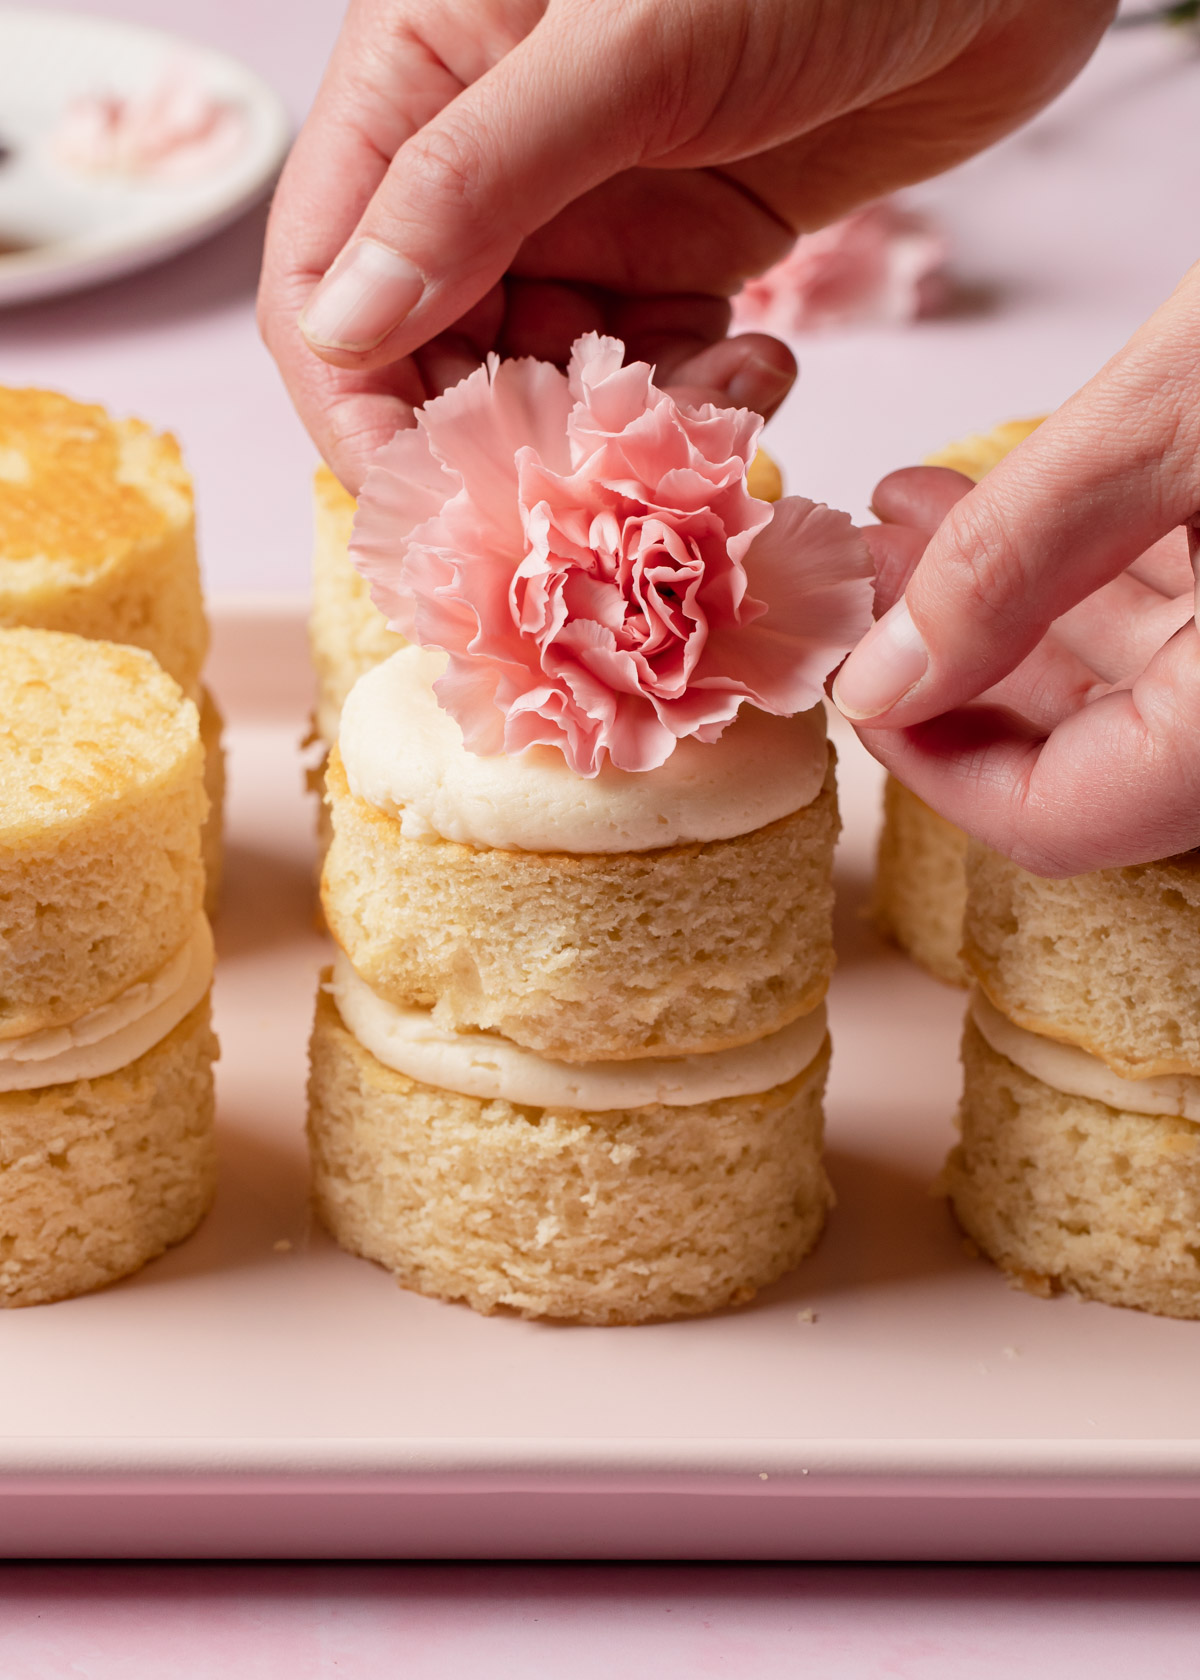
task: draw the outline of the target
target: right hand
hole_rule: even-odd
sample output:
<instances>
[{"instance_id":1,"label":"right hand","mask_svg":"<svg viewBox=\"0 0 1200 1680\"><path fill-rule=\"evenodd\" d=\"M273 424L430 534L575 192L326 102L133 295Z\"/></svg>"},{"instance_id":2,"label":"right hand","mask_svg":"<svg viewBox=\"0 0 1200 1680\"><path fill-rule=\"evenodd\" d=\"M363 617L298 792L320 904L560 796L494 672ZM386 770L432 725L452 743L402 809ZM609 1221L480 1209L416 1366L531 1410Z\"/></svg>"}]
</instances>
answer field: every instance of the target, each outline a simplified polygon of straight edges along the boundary
<instances>
[{"instance_id":1,"label":"right hand","mask_svg":"<svg viewBox=\"0 0 1200 1680\"><path fill-rule=\"evenodd\" d=\"M785 253L796 236L896 188L946 169L1016 127L1066 85L1089 55L1114 10L1113 0L727 0L353 0L326 78L281 179L272 212L260 298L261 330L317 447L353 493L375 449L412 418L414 407L467 374L490 350L565 363L571 341L589 328L615 333L679 395L773 411L795 375L790 351L762 334L727 340L729 296Z\"/></svg>"}]
</instances>

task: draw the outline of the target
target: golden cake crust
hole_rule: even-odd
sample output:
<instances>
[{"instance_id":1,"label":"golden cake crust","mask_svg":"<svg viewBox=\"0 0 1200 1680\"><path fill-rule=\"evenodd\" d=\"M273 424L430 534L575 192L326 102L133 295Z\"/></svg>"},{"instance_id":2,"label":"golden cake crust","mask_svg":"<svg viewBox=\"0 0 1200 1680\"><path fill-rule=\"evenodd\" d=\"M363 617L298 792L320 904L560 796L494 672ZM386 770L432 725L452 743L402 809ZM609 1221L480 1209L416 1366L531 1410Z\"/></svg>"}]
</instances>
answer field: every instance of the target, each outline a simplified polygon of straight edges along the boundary
<instances>
[{"instance_id":1,"label":"golden cake crust","mask_svg":"<svg viewBox=\"0 0 1200 1680\"><path fill-rule=\"evenodd\" d=\"M224 720L213 696L207 687L202 687L198 704L200 736L204 757L204 788L208 803L208 810L201 833L201 849L205 878L204 909L211 922L219 909L223 879L224 815L226 788L226 758L223 743Z\"/></svg>"},{"instance_id":2,"label":"golden cake crust","mask_svg":"<svg viewBox=\"0 0 1200 1680\"><path fill-rule=\"evenodd\" d=\"M100 1287L132 1272L190 1234L212 1203L216 1181L212 1065L217 1053L206 997L166 1038L127 1067L106 1076L22 1092L0 1093L0 1306L17 1307L53 1301Z\"/></svg>"},{"instance_id":3,"label":"golden cake crust","mask_svg":"<svg viewBox=\"0 0 1200 1680\"><path fill-rule=\"evenodd\" d=\"M208 642L194 539L192 487L174 437L155 433L139 420L112 420L100 406L79 403L52 391L0 389L0 627L30 626L130 644L149 650L190 695L195 691Z\"/></svg>"},{"instance_id":4,"label":"golden cake crust","mask_svg":"<svg viewBox=\"0 0 1200 1680\"><path fill-rule=\"evenodd\" d=\"M1057 1092L992 1049L969 1018L963 1039L964 1094L959 1117L961 1142L950 1155L942 1180L965 1232L1022 1287L1044 1296L1062 1290L1109 1303L1177 1317L1200 1318L1200 1126L1179 1118L1132 1114L1086 1098Z\"/></svg>"},{"instance_id":5,"label":"golden cake crust","mask_svg":"<svg viewBox=\"0 0 1200 1680\"><path fill-rule=\"evenodd\" d=\"M311 1049L309 1133L318 1217L344 1247L386 1265L406 1288L467 1303L485 1314L499 1309L595 1324L621 1324L700 1313L743 1302L795 1265L816 1242L832 1198L822 1164L822 1095L828 1063L828 1041L807 1071L773 1092L682 1108L656 1106L600 1115L481 1101L424 1085L382 1066L345 1028L330 997L320 995Z\"/></svg>"},{"instance_id":6,"label":"golden cake crust","mask_svg":"<svg viewBox=\"0 0 1200 1680\"><path fill-rule=\"evenodd\" d=\"M200 828L206 808L197 710L147 654L137 649L36 630L0 630L0 1036L12 1037L68 1022L157 971L187 940L203 898Z\"/></svg>"},{"instance_id":7,"label":"golden cake crust","mask_svg":"<svg viewBox=\"0 0 1200 1680\"><path fill-rule=\"evenodd\" d=\"M572 1062L710 1051L753 1042L813 1009L824 994L833 967L831 866L838 822L832 751L822 793L806 808L745 836L651 852L578 856L483 849L440 840L405 840L398 821L351 795L336 748L326 773L335 836L325 862L322 897L327 925L359 974L381 997L401 1007L431 1007L440 1025L496 1031L549 1058Z\"/></svg>"}]
</instances>

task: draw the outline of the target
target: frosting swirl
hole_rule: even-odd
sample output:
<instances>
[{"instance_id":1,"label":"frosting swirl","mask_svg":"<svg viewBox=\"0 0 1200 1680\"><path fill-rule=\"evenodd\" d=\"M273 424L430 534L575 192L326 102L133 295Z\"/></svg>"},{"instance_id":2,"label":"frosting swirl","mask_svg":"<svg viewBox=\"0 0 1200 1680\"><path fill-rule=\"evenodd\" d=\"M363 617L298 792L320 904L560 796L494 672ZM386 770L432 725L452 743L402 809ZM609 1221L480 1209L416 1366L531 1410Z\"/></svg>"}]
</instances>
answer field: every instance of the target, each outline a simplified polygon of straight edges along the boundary
<instances>
[{"instance_id":1,"label":"frosting swirl","mask_svg":"<svg viewBox=\"0 0 1200 1680\"><path fill-rule=\"evenodd\" d=\"M652 775L619 770L609 762L592 778L578 777L560 752L541 745L509 756L481 757L467 750L456 721L438 705L431 686L445 664L445 655L408 646L363 676L349 695L342 714L339 744L349 786L356 796L398 818L406 839L439 838L476 846L537 852L623 853L729 838L758 829L809 804L821 790L829 757L822 706L791 717L778 717L747 708L715 743L681 740L670 758Z\"/></svg>"}]
</instances>

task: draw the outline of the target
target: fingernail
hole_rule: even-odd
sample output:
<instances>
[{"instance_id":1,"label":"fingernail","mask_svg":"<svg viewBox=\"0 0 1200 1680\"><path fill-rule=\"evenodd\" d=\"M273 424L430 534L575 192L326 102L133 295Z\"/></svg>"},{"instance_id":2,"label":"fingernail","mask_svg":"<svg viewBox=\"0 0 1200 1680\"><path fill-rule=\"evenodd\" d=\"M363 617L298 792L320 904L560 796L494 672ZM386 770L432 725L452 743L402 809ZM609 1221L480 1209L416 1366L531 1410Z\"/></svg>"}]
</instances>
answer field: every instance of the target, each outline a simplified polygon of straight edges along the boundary
<instances>
[{"instance_id":1,"label":"fingernail","mask_svg":"<svg viewBox=\"0 0 1200 1680\"><path fill-rule=\"evenodd\" d=\"M316 347L365 352L378 344L410 314L422 295L425 283L416 268L402 255L371 239L359 239L340 256L315 289L300 317L300 332Z\"/></svg>"},{"instance_id":2,"label":"fingernail","mask_svg":"<svg viewBox=\"0 0 1200 1680\"><path fill-rule=\"evenodd\" d=\"M840 711L851 721L860 721L875 717L889 710L919 682L927 670L929 658L928 651L902 597L872 628L852 652L834 683L833 698Z\"/></svg>"},{"instance_id":3,"label":"fingernail","mask_svg":"<svg viewBox=\"0 0 1200 1680\"><path fill-rule=\"evenodd\" d=\"M764 407L776 405L791 387L793 375L758 356L750 355L730 379L726 389L730 405L759 411Z\"/></svg>"}]
</instances>

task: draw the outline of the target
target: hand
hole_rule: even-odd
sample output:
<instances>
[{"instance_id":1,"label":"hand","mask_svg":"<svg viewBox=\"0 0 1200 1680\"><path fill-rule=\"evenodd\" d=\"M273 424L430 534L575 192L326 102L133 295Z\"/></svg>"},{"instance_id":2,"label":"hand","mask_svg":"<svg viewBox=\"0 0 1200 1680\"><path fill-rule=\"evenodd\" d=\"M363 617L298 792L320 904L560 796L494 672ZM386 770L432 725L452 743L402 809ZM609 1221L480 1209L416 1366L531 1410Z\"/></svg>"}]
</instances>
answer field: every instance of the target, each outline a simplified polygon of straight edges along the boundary
<instances>
[{"instance_id":1,"label":"hand","mask_svg":"<svg viewBox=\"0 0 1200 1680\"><path fill-rule=\"evenodd\" d=\"M727 340L729 295L784 254L796 236L890 190L945 169L1017 126L1065 85L1086 59L1115 8L1109 0L763 0L354 0L317 101L286 166L273 207L260 298L260 327L317 447L353 492L371 455L429 397L462 377L490 350L565 362L571 341L589 328L614 332L679 395L772 411L790 388L795 366L785 346L760 334Z\"/></svg>"},{"instance_id":2,"label":"hand","mask_svg":"<svg viewBox=\"0 0 1200 1680\"><path fill-rule=\"evenodd\" d=\"M842 667L833 695L874 755L937 810L1036 874L1063 875L1163 858L1200 845L1200 634L1196 629L1194 583L1184 527L1200 507L1200 271L1198 267L1113 361L978 485L941 469L912 469L886 478L874 494L882 525L867 533L881 568L877 607L884 615Z\"/></svg>"}]
</instances>

